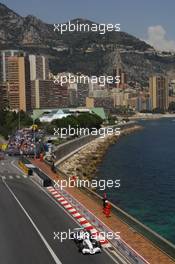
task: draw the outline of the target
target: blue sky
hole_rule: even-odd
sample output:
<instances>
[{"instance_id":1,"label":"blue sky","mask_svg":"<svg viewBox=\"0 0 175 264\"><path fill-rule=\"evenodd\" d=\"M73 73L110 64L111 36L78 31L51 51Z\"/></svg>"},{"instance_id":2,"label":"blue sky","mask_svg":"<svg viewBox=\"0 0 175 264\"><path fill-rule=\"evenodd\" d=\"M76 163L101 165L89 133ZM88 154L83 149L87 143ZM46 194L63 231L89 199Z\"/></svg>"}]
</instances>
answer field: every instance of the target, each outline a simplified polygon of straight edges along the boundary
<instances>
[{"instance_id":1,"label":"blue sky","mask_svg":"<svg viewBox=\"0 0 175 264\"><path fill-rule=\"evenodd\" d=\"M161 45L168 45L168 47L175 47L175 1L173 0L116 0L52 0L0 0L0 2L6 5L18 13L23 16L30 14L34 15L46 22L51 23L59 23L67 21L73 18L82 17L101 23L114 23L112 24L120 23L122 31L127 32L140 38L155 42L159 45L159 42L163 41ZM166 41L170 41L167 44ZM148 34L148 29L149 31L149 37Z\"/></svg>"}]
</instances>

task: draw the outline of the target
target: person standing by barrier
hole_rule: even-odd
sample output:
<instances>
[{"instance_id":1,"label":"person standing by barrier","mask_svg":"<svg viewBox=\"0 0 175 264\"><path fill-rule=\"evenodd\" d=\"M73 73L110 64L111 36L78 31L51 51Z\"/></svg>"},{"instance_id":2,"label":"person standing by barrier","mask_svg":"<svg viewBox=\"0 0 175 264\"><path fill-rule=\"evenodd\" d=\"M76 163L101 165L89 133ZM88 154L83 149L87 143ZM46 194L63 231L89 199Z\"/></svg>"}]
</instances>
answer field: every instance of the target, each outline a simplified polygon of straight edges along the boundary
<instances>
[{"instance_id":1,"label":"person standing by barrier","mask_svg":"<svg viewBox=\"0 0 175 264\"><path fill-rule=\"evenodd\" d=\"M111 209L111 203L110 205L109 201L107 201L105 209L105 213L106 217L110 217Z\"/></svg>"},{"instance_id":2,"label":"person standing by barrier","mask_svg":"<svg viewBox=\"0 0 175 264\"><path fill-rule=\"evenodd\" d=\"M103 210L103 212L106 216L106 207L108 202L106 198L105 200Z\"/></svg>"}]
</instances>

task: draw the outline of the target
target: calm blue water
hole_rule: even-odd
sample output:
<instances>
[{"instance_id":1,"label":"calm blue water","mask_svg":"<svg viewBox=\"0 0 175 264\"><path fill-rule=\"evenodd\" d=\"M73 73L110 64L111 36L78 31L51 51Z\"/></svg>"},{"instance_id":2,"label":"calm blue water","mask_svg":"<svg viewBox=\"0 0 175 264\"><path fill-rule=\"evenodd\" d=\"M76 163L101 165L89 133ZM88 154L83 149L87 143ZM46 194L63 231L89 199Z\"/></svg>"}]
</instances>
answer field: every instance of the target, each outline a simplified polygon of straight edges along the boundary
<instances>
[{"instance_id":1,"label":"calm blue water","mask_svg":"<svg viewBox=\"0 0 175 264\"><path fill-rule=\"evenodd\" d=\"M98 174L101 179L121 179L121 185L120 189L108 189L107 191L108 199L157 232L175 244L175 122L171 119L160 119L162 120L143 121L144 129L128 136L121 138L118 143L110 147L105 156L103 162L99 168Z\"/></svg>"}]
</instances>

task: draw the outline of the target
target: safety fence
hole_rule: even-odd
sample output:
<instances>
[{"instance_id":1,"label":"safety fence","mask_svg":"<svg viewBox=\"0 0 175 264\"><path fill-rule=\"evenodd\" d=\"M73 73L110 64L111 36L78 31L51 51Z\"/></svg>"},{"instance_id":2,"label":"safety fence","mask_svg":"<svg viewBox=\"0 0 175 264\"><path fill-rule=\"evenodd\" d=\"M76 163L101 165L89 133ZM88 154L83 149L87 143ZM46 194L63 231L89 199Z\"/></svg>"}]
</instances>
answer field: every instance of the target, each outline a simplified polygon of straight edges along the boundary
<instances>
[{"instance_id":1,"label":"safety fence","mask_svg":"<svg viewBox=\"0 0 175 264\"><path fill-rule=\"evenodd\" d=\"M98 135L86 135L76 139L69 141L58 146L56 150L54 151L56 158L57 161L60 160L72 152L73 152L91 142L97 138L100 137L100 134L96 134ZM132 127L135 123L134 121L131 121L126 124L120 125L108 126L111 127L116 128L120 128L120 130L121 130Z\"/></svg>"},{"instance_id":2,"label":"safety fence","mask_svg":"<svg viewBox=\"0 0 175 264\"><path fill-rule=\"evenodd\" d=\"M21 160L19 160L18 163L18 165L21 169L26 175L31 176L33 172L32 169L27 166L27 164L26 164Z\"/></svg>"},{"instance_id":3,"label":"safety fence","mask_svg":"<svg viewBox=\"0 0 175 264\"><path fill-rule=\"evenodd\" d=\"M150 264L146 260L133 249L121 238L120 239L116 239L116 237L113 231L107 226L98 218L86 208L76 199L71 195L64 189L60 188L57 186L54 188L57 189L65 198L76 210L86 217L86 219L90 221L94 227L96 227L100 232L104 232L105 234L110 233L114 234L113 235L113 239L110 240L110 242L121 254L125 256L125 258L129 260L130 263L135 264Z\"/></svg>"},{"instance_id":4,"label":"safety fence","mask_svg":"<svg viewBox=\"0 0 175 264\"><path fill-rule=\"evenodd\" d=\"M23 157L21 157L18 162L19 167L21 168L23 172L29 176L32 176L35 181L39 183L42 187L47 187L52 185L53 184L51 179L44 173L38 168L33 165L27 158Z\"/></svg>"},{"instance_id":5,"label":"safety fence","mask_svg":"<svg viewBox=\"0 0 175 264\"><path fill-rule=\"evenodd\" d=\"M174 245L169 241L168 241L164 238L142 223L117 206L115 204L111 203L112 207L112 212L119 218L136 232L142 235L147 238L151 241L165 254L166 254L174 260L175 260L175 245ZM102 202L103 197L101 196L96 192L86 187L81 187L82 192L83 191L89 195L98 202ZM68 176L57 167L57 170L58 174L62 176L63 178L68 179Z\"/></svg>"}]
</instances>

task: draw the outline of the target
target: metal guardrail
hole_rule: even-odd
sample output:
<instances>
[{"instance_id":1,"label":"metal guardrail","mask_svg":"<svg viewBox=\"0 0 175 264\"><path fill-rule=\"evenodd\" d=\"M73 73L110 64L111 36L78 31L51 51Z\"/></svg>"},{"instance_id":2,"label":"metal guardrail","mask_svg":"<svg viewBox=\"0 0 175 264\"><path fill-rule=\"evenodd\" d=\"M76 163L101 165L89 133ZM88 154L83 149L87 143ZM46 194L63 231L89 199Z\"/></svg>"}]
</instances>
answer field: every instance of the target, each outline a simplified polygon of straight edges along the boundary
<instances>
[{"instance_id":1,"label":"metal guardrail","mask_svg":"<svg viewBox=\"0 0 175 264\"><path fill-rule=\"evenodd\" d=\"M143 257L128 245L125 241L120 238L121 239L116 239L116 237L113 231L107 226L97 217L92 213L75 198L65 190L61 188L59 188L57 183L56 185L52 179L53 185L52 183L53 187L55 184L55 189L59 191L59 192L73 207L77 209L78 213L79 212L86 217L86 219L90 221L94 227L96 227L100 232L104 232L105 234L109 233L109 232L113 234L113 239L110 240L110 242L113 246L114 247L129 260L131 264L150 264L150 263L146 261ZM49 178L49 175L45 175L48 176Z\"/></svg>"},{"instance_id":2,"label":"metal guardrail","mask_svg":"<svg viewBox=\"0 0 175 264\"><path fill-rule=\"evenodd\" d=\"M38 182L41 186L46 187L51 186L52 184L52 180L44 173L38 168L34 166L32 167L28 166L33 164L27 159L28 158L22 157L21 158L18 163L21 168L22 168L24 172L28 174L28 176L34 177L33 178L34 180Z\"/></svg>"},{"instance_id":3,"label":"metal guardrail","mask_svg":"<svg viewBox=\"0 0 175 264\"><path fill-rule=\"evenodd\" d=\"M163 253L168 255L168 256L174 260L175 258L175 245L174 245L149 228L133 217L131 216L123 210L118 207L112 203L111 202L112 208L112 212L120 218L121 220L122 221L130 227L133 228L134 231L142 235L147 238L154 243L154 245L158 247ZM81 189L92 196L101 203L102 200L104 198L97 193L86 187L81 187ZM58 168L57 167L57 172L63 177L67 179L68 179L68 176Z\"/></svg>"},{"instance_id":4,"label":"metal guardrail","mask_svg":"<svg viewBox=\"0 0 175 264\"><path fill-rule=\"evenodd\" d=\"M174 245L169 241L165 239L161 236L131 216L124 211L113 204L112 205L112 209L115 214L125 223L131 227L137 232L147 238L154 243L154 245L158 247L164 254L166 254L174 260L175 260L175 245ZM76 148L79 148L91 141L95 139L92 135L90 139L89 137L85 139L80 138L81 140L81 144L76 140L78 142L74 143L72 141L73 146L71 146L71 140L69 143L69 149L65 149L64 151L65 155L66 155L76 150ZM82 188L87 192L89 192L100 199L102 199L102 197L96 193L92 191L87 188ZM64 154L63 157L61 151L60 153L60 157L58 159L64 158ZM57 168L58 172L62 175L65 174ZM126 126L129 127L133 125L133 123L131 123ZM121 126L121 130L127 127L125 126ZM69 177L66 175L64 175L65 178Z\"/></svg>"},{"instance_id":5,"label":"metal guardrail","mask_svg":"<svg viewBox=\"0 0 175 264\"><path fill-rule=\"evenodd\" d=\"M97 136L91 135L87 135L79 138L75 139L72 140L62 144L54 151L56 158L56 160L59 160L66 156L70 153L83 146L101 136L99 135L95 135ZM135 125L135 122L131 121L127 123L122 125L117 125L111 126L109 127L118 128L118 126L121 130L133 126L134 123Z\"/></svg>"},{"instance_id":6,"label":"metal guardrail","mask_svg":"<svg viewBox=\"0 0 175 264\"><path fill-rule=\"evenodd\" d=\"M65 198L72 206L76 208L78 212L79 212L86 217L86 219L90 221L94 227L95 227L100 231L105 233L106 234L108 233L113 234L113 240L112 238L109 242L122 254L133 264L150 264L146 260L133 249L123 240L120 238L121 239L116 239L116 237L113 231L108 227L99 219L92 213L86 208L77 200L65 190L60 188L57 186L54 188L60 192Z\"/></svg>"}]
</instances>

